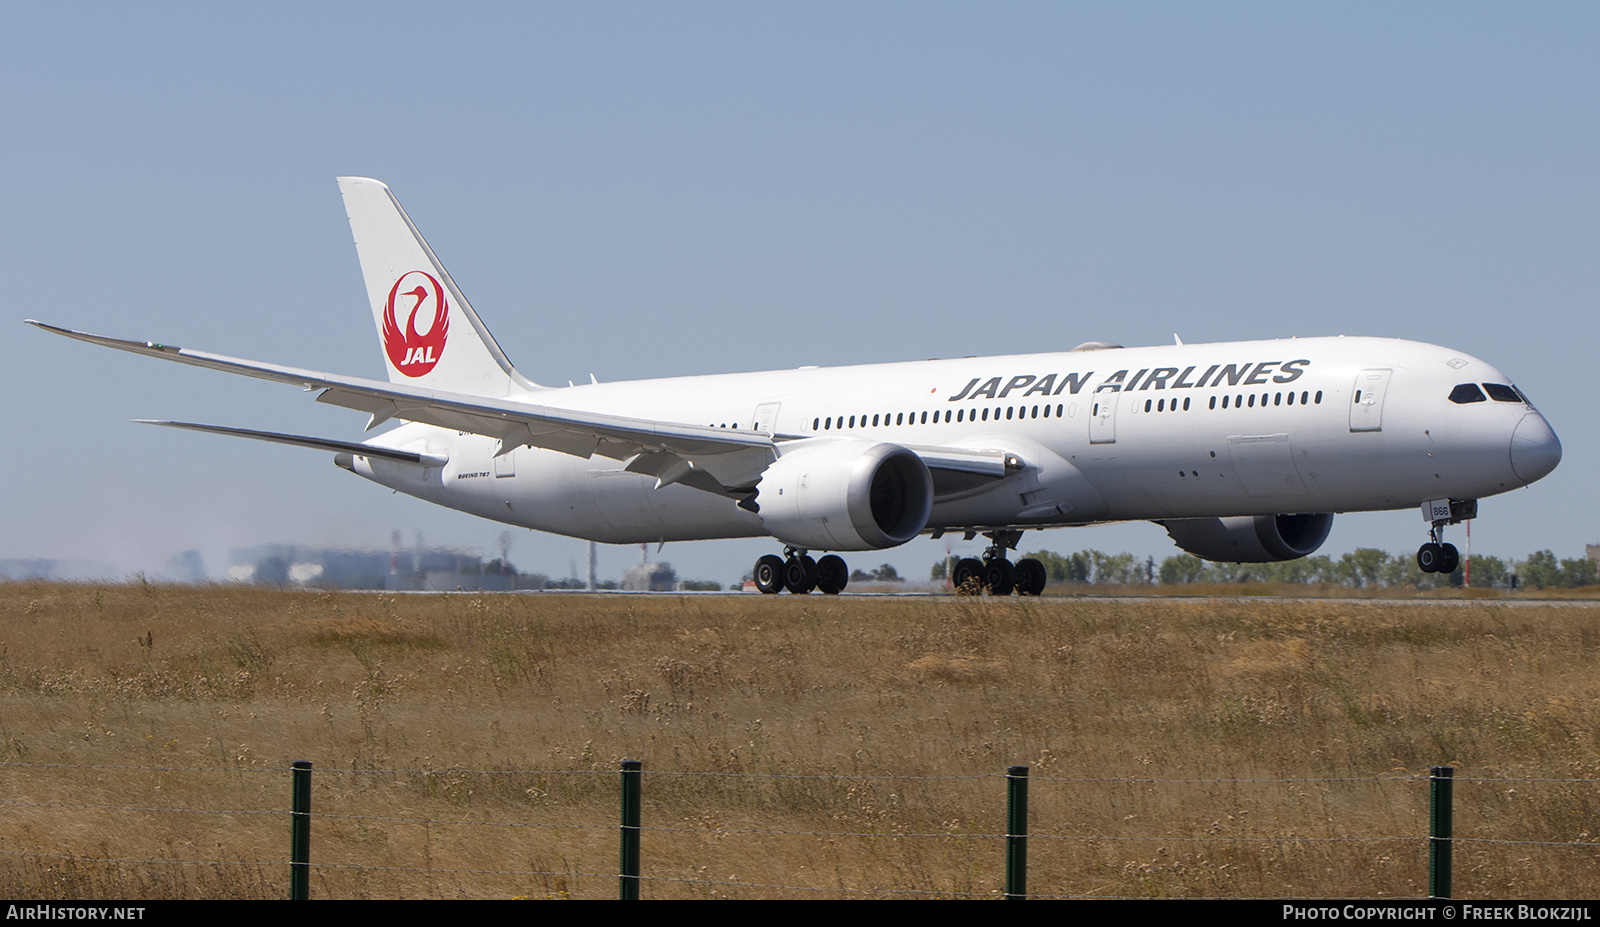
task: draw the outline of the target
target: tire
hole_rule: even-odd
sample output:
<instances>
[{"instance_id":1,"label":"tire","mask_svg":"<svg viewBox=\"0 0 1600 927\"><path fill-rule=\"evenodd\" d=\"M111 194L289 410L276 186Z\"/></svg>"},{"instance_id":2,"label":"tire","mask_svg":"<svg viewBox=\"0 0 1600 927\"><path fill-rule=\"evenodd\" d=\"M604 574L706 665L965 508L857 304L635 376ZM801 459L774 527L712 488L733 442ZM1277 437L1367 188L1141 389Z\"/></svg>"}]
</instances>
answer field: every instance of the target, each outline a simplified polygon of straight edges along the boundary
<instances>
[{"instance_id":1,"label":"tire","mask_svg":"<svg viewBox=\"0 0 1600 927\"><path fill-rule=\"evenodd\" d=\"M1047 582L1047 572L1041 561L1029 558L1020 561L1016 564L1017 582L1017 587L1019 594L1027 596L1039 596L1043 591Z\"/></svg>"},{"instance_id":2,"label":"tire","mask_svg":"<svg viewBox=\"0 0 1600 927\"><path fill-rule=\"evenodd\" d=\"M1417 552L1416 560L1419 567L1424 573L1433 573L1438 572L1444 555L1443 547L1439 544L1431 542L1422 545Z\"/></svg>"},{"instance_id":3,"label":"tire","mask_svg":"<svg viewBox=\"0 0 1600 927\"><path fill-rule=\"evenodd\" d=\"M982 576L986 587L990 595L997 596L1010 596L1016 584L1016 569L1008 560L1000 559L991 561L984 565Z\"/></svg>"},{"instance_id":4,"label":"tire","mask_svg":"<svg viewBox=\"0 0 1600 927\"><path fill-rule=\"evenodd\" d=\"M809 594L816 585L816 562L808 556L802 555L789 558L783 565L783 587L793 594L800 595Z\"/></svg>"},{"instance_id":5,"label":"tire","mask_svg":"<svg viewBox=\"0 0 1600 927\"><path fill-rule=\"evenodd\" d=\"M953 589L958 593L975 594L980 591L983 584L983 564L975 558L966 558L957 562L951 577Z\"/></svg>"},{"instance_id":6,"label":"tire","mask_svg":"<svg viewBox=\"0 0 1600 927\"><path fill-rule=\"evenodd\" d=\"M818 589L826 595L836 595L843 591L848 582L848 568L845 562L839 557L835 555L826 555L818 561L816 571Z\"/></svg>"},{"instance_id":7,"label":"tire","mask_svg":"<svg viewBox=\"0 0 1600 927\"><path fill-rule=\"evenodd\" d=\"M1452 544L1443 544L1441 561L1438 568L1438 572L1446 574L1454 573L1459 566L1461 558L1458 549Z\"/></svg>"},{"instance_id":8,"label":"tire","mask_svg":"<svg viewBox=\"0 0 1600 927\"><path fill-rule=\"evenodd\" d=\"M753 571L753 578L759 590L764 594L777 594L783 587L784 561L775 555L765 555L758 559Z\"/></svg>"}]
</instances>

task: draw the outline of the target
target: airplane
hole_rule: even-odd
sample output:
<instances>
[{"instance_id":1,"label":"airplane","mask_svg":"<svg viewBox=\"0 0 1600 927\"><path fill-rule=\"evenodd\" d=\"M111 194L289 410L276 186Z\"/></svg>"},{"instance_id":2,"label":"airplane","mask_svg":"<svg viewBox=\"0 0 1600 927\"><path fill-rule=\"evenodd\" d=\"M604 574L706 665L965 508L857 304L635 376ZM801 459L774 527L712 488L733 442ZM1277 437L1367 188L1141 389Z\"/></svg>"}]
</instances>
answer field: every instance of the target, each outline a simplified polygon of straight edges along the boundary
<instances>
[{"instance_id":1,"label":"airplane","mask_svg":"<svg viewBox=\"0 0 1600 927\"><path fill-rule=\"evenodd\" d=\"M1178 548L1211 561L1271 562L1308 556L1326 540L1335 513L1420 508L1429 532L1416 557L1422 571L1453 573L1460 558L1443 529L1477 515L1477 499L1532 484L1556 468L1563 450L1550 425L1506 375L1479 359L1445 347L1396 339L1340 336L1137 347L1094 341L1056 352L545 386L525 378L512 364L387 186L373 179L343 176L339 181L380 342L387 382L240 359L156 342L111 338L26 320L46 331L115 349L315 390L317 401L368 413L367 432L392 421L400 425L360 442L175 421L154 424L332 451L336 465L391 489L507 524L613 544L769 536L784 547L757 560L752 578L763 593L841 593L850 574L838 552L878 550L953 531L991 541L983 555L956 563L953 584L998 595L1039 595L1047 579L1040 561L1007 559L1026 530L1148 519L1164 527Z\"/></svg>"}]
</instances>

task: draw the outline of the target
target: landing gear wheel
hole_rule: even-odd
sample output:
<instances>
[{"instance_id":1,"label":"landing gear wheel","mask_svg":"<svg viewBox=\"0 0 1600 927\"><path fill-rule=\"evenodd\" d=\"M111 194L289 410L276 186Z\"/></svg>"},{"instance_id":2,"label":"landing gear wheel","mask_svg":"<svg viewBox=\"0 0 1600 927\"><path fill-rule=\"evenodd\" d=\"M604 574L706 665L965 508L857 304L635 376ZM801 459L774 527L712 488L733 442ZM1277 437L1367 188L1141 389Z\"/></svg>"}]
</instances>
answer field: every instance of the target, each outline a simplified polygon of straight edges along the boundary
<instances>
[{"instance_id":1,"label":"landing gear wheel","mask_svg":"<svg viewBox=\"0 0 1600 927\"><path fill-rule=\"evenodd\" d=\"M753 579L762 594L777 594L783 587L784 561L775 555L766 555L759 558L753 570Z\"/></svg>"},{"instance_id":2,"label":"landing gear wheel","mask_svg":"<svg viewBox=\"0 0 1600 927\"><path fill-rule=\"evenodd\" d=\"M1036 559L1029 558L1021 560L1016 564L1017 584L1017 590L1020 595L1029 596L1037 596L1041 594L1045 587L1047 580L1047 572L1042 562Z\"/></svg>"},{"instance_id":3,"label":"landing gear wheel","mask_svg":"<svg viewBox=\"0 0 1600 927\"><path fill-rule=\"evenodd\" d=\"M1425 573L1431 573L1440 572L1441 563L1445 555L1443 545L1431 541L1422 545L1417 552L1416 559L1419 568Z\"/></svg>"},{"instance_id":4,"label":"landing gear wheel","mask_svg":"<svg viewBox=\"0 0 1600 927\"><path fill-rule=\"evenodd\" d=\"M790 556L783 564L783 587L794 595L809 594L816 585L816 562L807 555Z\"/></svg>"},{"instance_id":5,"label":"landing gear wheel","mask_svg":"<svg viewBox=\"0 0 1600 927\"><path fill-rule=\"evenodd\" d=\"M1016 584L1016 569L1008 560L1000 559L990 561L984 565L982 575L984 584L992 596L1007 596L1011 594Z\"/></svg>"},{"instance_id":6,"label":"landing gear wheel","mask_svg":"<svg viewBox=\"0 0 1600 927\"><path fill-rule=\"evenodd\" d=\"M839 557L835 555L827 555L817 561L816 570L816 587L826 595L836 595L843 591L848 582L848 569L846 563Z\"/></svg>"},{"instance_id":7,"label":"landing gear wheel","mask_svg":"<svg viewBox=\"0 0 1600 927\"><path fill-rule=\"evenodd\" d=\"M981 561L974 558L965 558L958 561L952 573L952 584L956 593L976 594L983 583L982 575L984 567Z\"/></svg>"},{"instance_id":8,"label":"landing gear wheel","mask_svg":"<svg viewBox=\"0 0 1600 927\"><path fill-rule=\"evenodd\" d=\"M1441 545L1442 555L1437 572L1445 574L1453 574L1460 564L1460 554L1455 545L1446 543Z\"/></svg>"}]
</instances>

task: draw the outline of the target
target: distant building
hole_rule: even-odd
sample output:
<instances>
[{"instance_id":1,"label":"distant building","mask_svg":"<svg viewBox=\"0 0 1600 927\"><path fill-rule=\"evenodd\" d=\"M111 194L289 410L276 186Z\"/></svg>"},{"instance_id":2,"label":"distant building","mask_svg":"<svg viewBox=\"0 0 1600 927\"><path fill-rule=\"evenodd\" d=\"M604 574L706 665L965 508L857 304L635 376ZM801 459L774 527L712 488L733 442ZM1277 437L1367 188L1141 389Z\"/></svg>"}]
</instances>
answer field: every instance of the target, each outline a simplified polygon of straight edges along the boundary
<instances>
[{"instance_id":1,"label":"distant building","mask_svg":"<svg viewBox=\"0 0 1600 927\"><path fill-rule=\"evenodd\" d=\"M674 591L677 586L677 576L670 563L659 563L644 563L630 568L625 572L622 588L629 591Z\"/></svg>"},{"instance_id":2,"label":"distant building","mask_svg":"<svg viewBox=\"0 0 1600 927\"><path fill-rule=\"evenodd\" d=\"M283 544L255 546L230 552L232 563L227 572L229 580L270 585L299 585L343 589L382 589L398 591L507 590L544 588L545 577L535 574L520 574L500 560L487 564L476 554L448 548L411 548L401 556L399 551L332 549Z\"/></svg>"},{"instance_id":3,"label":"distant building","mask_svg":"<svg viewBox=\"0 0 1600 927\"><path fill-rule=\"evenodd\" d=\"M111 565L94 561L45 558L19 558L15 559L0 559L0 580L43 580L76 581L96 579L105 580L119 580L128 578Z\"/></svg>"}]
</instances>

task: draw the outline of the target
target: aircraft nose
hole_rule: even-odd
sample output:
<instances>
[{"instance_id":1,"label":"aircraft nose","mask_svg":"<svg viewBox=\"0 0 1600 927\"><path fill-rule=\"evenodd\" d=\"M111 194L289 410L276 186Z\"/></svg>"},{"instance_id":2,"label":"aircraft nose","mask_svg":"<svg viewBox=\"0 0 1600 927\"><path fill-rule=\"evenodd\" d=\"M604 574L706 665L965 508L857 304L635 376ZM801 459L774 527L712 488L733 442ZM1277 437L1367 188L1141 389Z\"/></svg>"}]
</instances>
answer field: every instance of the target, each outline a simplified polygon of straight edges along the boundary
<instances>
[{"instance_id":1,"label":"aircraft nose","mask_svg":"<svg viewBox=\"0 0 1600 927\"><path fill-rule=\"evenodd\" d=\"M1537 413L1530 413L1521 420L1514 431L1511 441L1510 455L1512 467L1517 476L1526 483L1531 483L1551 473L1562 459L1561 443L1543 416Z\"/></svg>"}]
</instances>

